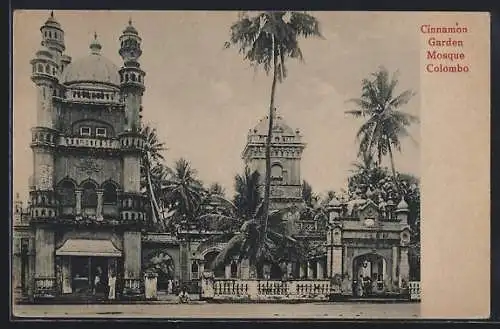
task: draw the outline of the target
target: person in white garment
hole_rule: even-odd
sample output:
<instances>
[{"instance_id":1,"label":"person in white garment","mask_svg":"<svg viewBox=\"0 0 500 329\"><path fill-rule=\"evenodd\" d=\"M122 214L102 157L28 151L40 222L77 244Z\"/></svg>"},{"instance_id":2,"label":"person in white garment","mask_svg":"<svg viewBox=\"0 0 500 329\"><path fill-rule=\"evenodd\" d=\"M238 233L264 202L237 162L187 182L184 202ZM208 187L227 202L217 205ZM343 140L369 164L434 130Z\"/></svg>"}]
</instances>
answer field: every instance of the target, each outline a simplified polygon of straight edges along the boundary
<instances>
[{"instance_id":1,"label":"person in white garment","mask_svg":"<svg viewBox=\"0 0 500 329\"><path fill-rule=\"evenodd\" d=\"M168 281L167 288L167 292L169 295L173 293L173 282L170 278Z\"/></svg>"},{"instance_id":2,"label":"person in white garment","mask_svg":"<svg viewBox=\"0 0 500 329\"><path fill-rule=\"evenodd\" d=\"M183 286L179 294L179 303L188 303L189 301L189 295L186 286Z\"/></svg>"},{"instance_id":3,"label":"person in white garment","mask_svg":"<svg viewBox=\"0 0 500 329\"><path fill-rule=\"evenodd\" d=\"M100 290L101 279L102 271L100 267L97 267L96 272L94 279L94 295L96 295Z\"/></svg>"},{"instance_id":4,"label":"person in white garment","mask_svg":"<svg viewBox=\"0 0 500 329\"><path fill-rule=\"evenodd\" d=\"M115 289L116 285L116 276L114 272L115 271L111 271L110 275L108 279L108 287L109 287L108 291L109 291L108 295L108 299L110 300L114 300L116 297Z\"/></svg>"}]
</instances>

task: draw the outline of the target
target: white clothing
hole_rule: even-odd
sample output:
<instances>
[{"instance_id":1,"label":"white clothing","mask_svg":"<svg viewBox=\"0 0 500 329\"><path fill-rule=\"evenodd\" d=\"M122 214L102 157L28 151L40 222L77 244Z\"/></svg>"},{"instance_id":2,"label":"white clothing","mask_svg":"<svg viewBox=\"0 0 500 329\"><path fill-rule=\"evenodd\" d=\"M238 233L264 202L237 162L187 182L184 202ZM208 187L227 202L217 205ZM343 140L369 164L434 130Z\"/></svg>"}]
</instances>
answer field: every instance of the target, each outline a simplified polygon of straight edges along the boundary
<instances>
[{"instance_id":1,"label":"white clothing","mask_svg":"<svg viewBox=\"0 0 500 329\"><path fill-rule=\"evenodd\" d=\"M116 296L115 295L115 289L116 281L116 277L110 277L108 278L108 282L109 290L108 299L113 300L114 300Z\"/></svg>"},{"instance_id":2,"label":"white clothing","mask_svg":"<svg viewBox=\"0 0 500 329\"><path fill-rule=\"evenodd\" d=\"M168 280L167 291L168 294L172 294L173 292L173 285L172 280Z\"/></svg>"}]
</instances>

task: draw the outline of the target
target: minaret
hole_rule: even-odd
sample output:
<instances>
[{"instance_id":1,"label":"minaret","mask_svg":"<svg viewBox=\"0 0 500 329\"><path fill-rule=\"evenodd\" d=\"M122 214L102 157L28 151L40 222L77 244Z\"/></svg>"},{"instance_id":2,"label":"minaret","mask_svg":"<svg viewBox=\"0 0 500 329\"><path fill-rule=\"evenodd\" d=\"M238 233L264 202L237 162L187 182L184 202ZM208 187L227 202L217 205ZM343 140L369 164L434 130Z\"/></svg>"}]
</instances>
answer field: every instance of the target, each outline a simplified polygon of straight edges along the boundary
<instances>
[{"instance_id":1,"label":"minaret","mask_svg":"<svg viewBox=\"0 0 500 329\"><path fill-rule=\"evenodd\" d=\"M142 98L143 93L145 89L144 82L145 72L141 70L138 60L142 53L141 46L141 40L136 29L132 25L132 21L129 19L129 23L123 32L119 40L121 45L119 52L124 62L122 67L119 72L121 83L120 87L122 96L125 103L125 121L124 132L120 136L122 146L126 151L123 157L124 165L124 192L139 193L140 189L139 179L140 175L140 154L143 143L143 139L140 133L141 122L140 117Z\"/></svg>"},{"instance_id":2,"label":"minaret","mask_svg":"<svg viewBox=\"0 0 500 329\"><path fill-rule=\"evenodd\" d=\"M119 71L120 79L120 89L125 105L125 120L123 132L119 136L121 144L123 163L123 193L121 193L121 218L125 221L129 219L136 222L141 222L145 216L145 201L140 192L140 160L143 152L144 138L140 133L141 123L140 113L143 93L145 89L144 82L145 71L141 70L138 60L142 53L141 46L141 40L136 29L131 25L133 21L129 20L128 24L119 39L120 43L119 53L123 60L123 65ZM125 258L124 269L126 278L139 279L141 275L141 231L124 231L124 253L130 255Z\"/></svg>"},{"instance_id":3,"label":"minaret","mask_svg":"<svg viewBox=\"0 0 500 329\"><path fill-rule=\"evenodd\" d=\"M142 96L145 89L144 82L145 72L140 67L139 59L142 53L141 46L141 39L138 34L137 30L133 26L130 19L129 24L125 29L120 38L120 48L119 53L124 62L122 67L119 72L121 81L121 91L125 101L125 111L126 115L125 130L134 132L140 130L140 116L139 112L141 111Z\"/></svg>"},{"instance_id":4,"label":"minaret","mask_svg":"<svg viewBox=\"0 0 500 329\"><path fill-rule=\"evenodd\" d=\"M40 29L41 33L42 33L43 43L52 53L55 61L59 69L61 69L61 57L65 49L64 36L64 32L61 27L59 22L55 20L53 11L51 11L50 15L46 22Z\"/></svg>"},{"instance_id":5,"label":"minaret","mask_svg":"<svg viewBox=\"0 0 500 329\"><path fill-rule=\"evenodd\" d=\"M35 58L31 60L32 70L31 80L35 83L37 89L36 126L32 128L32 140L31 147L33 151L34 163L34 171L30 188L30 196L33 207L33 218L53 218L56 214L55 200L53 191L54 159L56 140L59 132L55 129L56 123L56 112L52 97L58 94L59 80L59 70L58 61L64 47L62 30L52 14L41 29L43 41L40 48L36 53Z\"/></svg>"}]
</instances>

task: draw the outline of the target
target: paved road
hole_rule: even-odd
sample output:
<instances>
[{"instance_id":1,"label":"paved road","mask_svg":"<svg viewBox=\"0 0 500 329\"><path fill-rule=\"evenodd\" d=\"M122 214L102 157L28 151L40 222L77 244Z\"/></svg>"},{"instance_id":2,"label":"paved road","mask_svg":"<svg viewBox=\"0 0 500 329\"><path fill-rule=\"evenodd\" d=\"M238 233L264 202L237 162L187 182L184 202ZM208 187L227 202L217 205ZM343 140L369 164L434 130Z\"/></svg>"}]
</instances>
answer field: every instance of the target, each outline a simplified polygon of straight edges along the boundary
<instances>
[{"instance_id":1,"label":"paved road","mask_svg":"<svg viewBox=\"0 0 500 329\"><path fill-rule=\"evenodd\" d=\"M395 304L341 303L315 303L313 304L180 304L167 305L163 304L137 305L17 305L14 310L15 315L21 317L51 317L120 318L189 318L193 317L204 318L222 317L229 318L335 318L357 319L376 318L382 319L395 318L403 319L408 318L419 318L420 304L414 303Z\"/></svg>"}]
</instances>

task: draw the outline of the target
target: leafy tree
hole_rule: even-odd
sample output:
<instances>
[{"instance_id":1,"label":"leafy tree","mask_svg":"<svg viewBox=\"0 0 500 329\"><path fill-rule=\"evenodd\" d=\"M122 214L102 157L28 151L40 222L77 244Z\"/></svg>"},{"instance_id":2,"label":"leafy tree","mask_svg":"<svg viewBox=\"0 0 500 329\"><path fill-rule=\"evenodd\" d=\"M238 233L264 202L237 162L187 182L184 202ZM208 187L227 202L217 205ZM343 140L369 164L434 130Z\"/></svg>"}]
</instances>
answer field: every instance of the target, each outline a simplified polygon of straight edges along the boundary
<instances>
[{"instance_id":1,"label":"leafy tree","mask_svg":"<svg viewBox=\"0 0 500 329\"><path fill-rule=\"evenodd\" d=\"M407 130L408 126L419 121L418 117L402 111L398 109L407 104L415 94L412 90L405 90L401 94L394 96L398 80L396 74L390 75L386 68L380 67L378 71L372 74L372 80L364 79L362 82L362 93L360 98L350 100L357 106L357 109L345 112L356 117L362 117L367 119L359 129L356 137L359 141L359 155L366 157L375 156L380 164L383 156L389 156L393 176L396 182L396 171L394 163L393 150L401 151L401 138L406 137L411 137Z\"/></svg>"},{"instance_id":2,"label":"leafy tree","mask_svg":"<svg viewBox=\"0 0 500 329\"><path fill-rule=\"evenodd\" d=\"M267 74L272 73L272 80L270 102L268 118L269 123L265 149L266 159L265 187L264 191L263 214L262 218L263 222L261 235L264 240L267 234L267 227L270 193L271 171L270 153L275 105L275 94L277 82L281 82L288 76L285 62L287 58L303 59L302 52L299 46L299 37L321 36L319 28L319 23L316 18L304 12L267 11L258 13L252 17L247 13L240 13L238 21L233 24L230 29L231 34L230 40L225 43L226 48L234 46L239 47L239 52L244 55L244 59L249 61L256 68L261 66Z\"/></svg>"}]
</instances>

